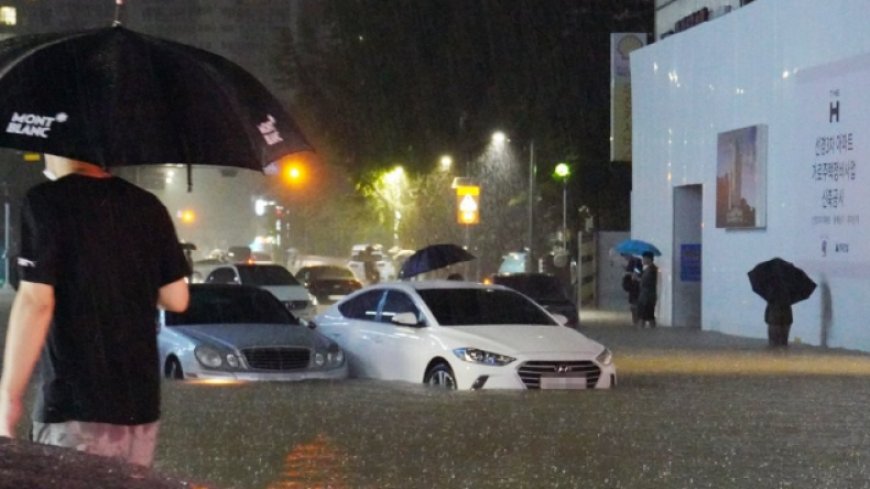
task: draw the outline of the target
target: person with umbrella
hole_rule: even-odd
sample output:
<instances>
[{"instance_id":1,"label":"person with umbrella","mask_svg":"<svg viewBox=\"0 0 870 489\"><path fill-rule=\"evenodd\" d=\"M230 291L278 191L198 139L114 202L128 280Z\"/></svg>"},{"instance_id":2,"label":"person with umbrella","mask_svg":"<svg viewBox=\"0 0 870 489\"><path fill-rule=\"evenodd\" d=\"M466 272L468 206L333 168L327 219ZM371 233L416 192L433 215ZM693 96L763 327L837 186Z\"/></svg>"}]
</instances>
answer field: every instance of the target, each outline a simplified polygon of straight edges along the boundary
<instances>
[{"instance_id":1,"label":"person with umbrella","mask_svg":"<svg viewBox=\"0 0 870 489\"><path fill-rule=\"evenodd\" d=\"M756 265L748 274L749 281L753 291L767 301L764 318L768 326L768 333L769 347L787 347L790 330L793 321L792 304L807 299L816 288L816 283L808 277L806 273L792 263L777 257Z\"/></svg>"},{"instance_id":2,"label":"person with umbrella","mask_svg":"<svg viewBox=\"0 0 870 489\"><path fill-rule=\"evenodd\" d=\"M637 301L639 323L641 327L648 325L652 328L656 328L655 309L657 298L657 267L654 263L654 253L651 251L645 251L642 255L642 269L640 273L636 275L639 281L639 291Z\"/></svg>"},{"instance_id":3,"label":"person with umbrella","mask_svg":"<svg viewBox=\"0 0 870 489\"><path fill-rule=\"evenodd\" d=\"M51 181L35 186L25 196L22 213L21 246L18 264L21 281L10 313L0 391L0 436L12 437L22 413L22 400L34 367L43 348L42 376L33 415L33 439L38 442L74 448L101 455L118 456L138 465L151 466L158 431L160 378L156 361L157 349L154 321L157 306L176 312L185 311L189 298L186 280L190 270L168 212L155 196L107 173L101 166L46 154L46 174Z\"/></svg>"},{"instance_id":4,"label":"person with umbrella","mask_svg":"<svg viewBox=\"0 0 870 489\"><path fill-rule=\"evenodd\" d=\"M185 276L191 273L165 206L153 195L111 175L105 170L112 166L187 163L189 190L193 164L248 168L262 172L289 154L313 149L280 102L259 81L241 67L213 53L128 30L117 19L111 28L16 37L0 41L0 118L7 130L0 134L0 146L45 154L49 181L30 189L23 204L19 272L21 283L11 311L0 382L0 436L13 436L21 416L23 394L43 345L42 383L34 410L33 430L36 441L78 448L104 455L116 455L140 465L151 465L159 416L160 377L154 321L158 305L170 311L185 311L189 299Z\"/></svg>"},{"instance_id":5,"label":"person with umbrella","mask_svg":"<svg viewBox=\"0 0 870 489\"><path fill-rule=\"evenodd\" d=\"M639 325L638 303L638 299L640 291L640 286L638 278L639 274L642 270L642 261L633 255L623 255L627 261L625 267L625 273L622 280L622 288L628 294L628 298L632 319L632 324L636 326Z\"/></svg>"}]
</instances>

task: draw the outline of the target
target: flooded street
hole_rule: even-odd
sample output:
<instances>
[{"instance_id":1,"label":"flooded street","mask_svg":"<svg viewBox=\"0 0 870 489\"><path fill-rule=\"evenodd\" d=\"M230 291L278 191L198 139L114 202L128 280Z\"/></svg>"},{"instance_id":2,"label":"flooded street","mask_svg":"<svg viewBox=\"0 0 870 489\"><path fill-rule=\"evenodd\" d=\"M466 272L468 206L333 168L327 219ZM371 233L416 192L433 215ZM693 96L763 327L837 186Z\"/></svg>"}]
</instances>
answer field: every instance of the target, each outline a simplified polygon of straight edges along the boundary
<instances>
[{"instance_id":1,"label":"flooded street","mask_svg":"<svg viewBox=\"0 0 870 489\"><path fill-rule=\"evenodd\" d=\"M213 385L173 383L164 385L164 418L155 467L161 472L227 488L623 488L700 487L723 488L772 487L813 488L870 487L870 437L863 428L870 395L870 358L864 355L799 346L786 352L768 352L763 342L691 330L639 330L617 325L590 326L586 332L614 348L621 384L613 391L483 392L441 392L414 385L359 380L278 384Z\"/></svg>"}]
</instances>

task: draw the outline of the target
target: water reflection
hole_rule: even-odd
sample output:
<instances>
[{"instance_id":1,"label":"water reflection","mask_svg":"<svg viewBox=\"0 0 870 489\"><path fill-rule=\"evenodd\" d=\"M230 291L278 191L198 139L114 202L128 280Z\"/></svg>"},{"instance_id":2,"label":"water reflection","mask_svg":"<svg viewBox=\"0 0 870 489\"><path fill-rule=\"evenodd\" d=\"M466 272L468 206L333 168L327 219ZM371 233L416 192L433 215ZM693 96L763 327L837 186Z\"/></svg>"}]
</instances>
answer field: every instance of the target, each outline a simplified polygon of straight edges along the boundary
<instances>
[{"instance_id":1,"label":"water reflection","mask_svg":"<svg viewBox=\"0 0 870 489\"><path fill-rule=\"evenodd\" d=\"M297 444L285 457L283 470L281 475L282 479L268 485L268 489L345 489L349 487L346 467L342 466L342 461L346 460L347 456L339 450L329 438L322 434L318 434L311 442Z\"/></svg>"}]
</instances>

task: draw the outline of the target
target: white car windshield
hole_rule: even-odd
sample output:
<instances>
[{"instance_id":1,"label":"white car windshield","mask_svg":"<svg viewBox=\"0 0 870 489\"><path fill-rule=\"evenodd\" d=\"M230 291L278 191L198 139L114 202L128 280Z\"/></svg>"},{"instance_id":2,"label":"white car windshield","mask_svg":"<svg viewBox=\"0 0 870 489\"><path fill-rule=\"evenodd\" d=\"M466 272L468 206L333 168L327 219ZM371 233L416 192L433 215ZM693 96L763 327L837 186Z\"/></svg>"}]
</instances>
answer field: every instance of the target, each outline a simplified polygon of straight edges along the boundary
<instances>
[{"instance_id":1,"label":"white car windshield","mask_svg":"<svg viewBox=\"0 0 870 489\"><path fill-rule=\"evenodd\" d=\"M190 287L190 302L187 310L182 313L166 312L166 326L178 326L202 324L299 324L298 320L288 311L284 305L267 291L251 287L195 285Z\"/></svg>"},{"instance_id":2,"label":"white car windshield","mask_svg":"<svg viewBox=\"0 0 870 489\"><path fill-rule=\"evenodd\" d=\"M494 325L514 324L527 325L547 325L554 326L558 324L533 303L521 295L507 290L471 288L452 288L450 289L427 289L417 290L420 296L434 315L439 324L443 326Z\"/></svg>"}]
</instances>

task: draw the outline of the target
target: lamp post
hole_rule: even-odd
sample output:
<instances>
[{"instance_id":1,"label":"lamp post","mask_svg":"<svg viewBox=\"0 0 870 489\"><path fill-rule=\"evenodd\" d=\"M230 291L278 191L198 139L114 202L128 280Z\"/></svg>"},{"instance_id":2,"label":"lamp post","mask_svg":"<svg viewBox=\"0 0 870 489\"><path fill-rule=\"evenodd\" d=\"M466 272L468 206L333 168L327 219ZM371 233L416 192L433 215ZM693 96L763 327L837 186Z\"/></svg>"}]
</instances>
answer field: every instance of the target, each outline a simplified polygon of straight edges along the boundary
<instances>
[{"instance_id":1,"label":"lamp post","mask_svg":"<svg viewBox=\"0 0 870 489\"><path fill-rule=\"evenodd\" d=\"M529 147L528 178L528 215L526 245L526 254L525 270L530 273L533 269L534 261L534 193L535 174L536 172L535 165L535 159L534 140L530 140ZM496 131L492 136L492 143L497 146L501 146L510 141L502 131Z\"/></svg>"},{"instance_id":2,"label":"lamp post","mask_svg":"<svg viewBox=\"0 0 870 489\"><path fill-rule=\"evenodd\" d=\"M528 255L526 272L533 272L533 242L534 204L534 191L535 173L534 150L534 139L530 143L529 167L528 202L527 246L527 251Z\"/></svg>"},{"instance_id":3,"label":"lamp post","mask_svg":"<svg viewBox=\"0 0 870 489\"><path fill-rule=\"evenodd\" d=\"M567 182L570 175L570 166L566 163L560 163L555 166L554 176L557 178L562 180L563 186L563 203L562 238L563 250L567 250Z\"/></svg>"}]
</instances>

